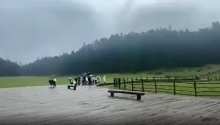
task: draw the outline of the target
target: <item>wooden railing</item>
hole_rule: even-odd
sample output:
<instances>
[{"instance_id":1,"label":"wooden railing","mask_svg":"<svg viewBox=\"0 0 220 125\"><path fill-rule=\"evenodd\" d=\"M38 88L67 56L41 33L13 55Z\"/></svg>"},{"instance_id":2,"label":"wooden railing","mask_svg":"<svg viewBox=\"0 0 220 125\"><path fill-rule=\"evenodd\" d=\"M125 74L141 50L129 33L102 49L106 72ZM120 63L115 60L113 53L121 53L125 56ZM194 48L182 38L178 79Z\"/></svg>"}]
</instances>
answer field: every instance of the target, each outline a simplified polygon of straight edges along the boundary
<instances>
[{"instance_id":1,"label":"wooden railing","mask_svg":"<svg viewBox=\"0 0 220 125\"><path fill-rule=\"evenodd\" d=\"M218 79L213 80L206 78L172 78L158 77L155 77L151 78L114 78L114 88L133 91L153 92L157 93L160 92L171 93L175 95L177 94L182 95L204 96L220 96L220 81L218 81Z\"/></svg>"}]
</instances>

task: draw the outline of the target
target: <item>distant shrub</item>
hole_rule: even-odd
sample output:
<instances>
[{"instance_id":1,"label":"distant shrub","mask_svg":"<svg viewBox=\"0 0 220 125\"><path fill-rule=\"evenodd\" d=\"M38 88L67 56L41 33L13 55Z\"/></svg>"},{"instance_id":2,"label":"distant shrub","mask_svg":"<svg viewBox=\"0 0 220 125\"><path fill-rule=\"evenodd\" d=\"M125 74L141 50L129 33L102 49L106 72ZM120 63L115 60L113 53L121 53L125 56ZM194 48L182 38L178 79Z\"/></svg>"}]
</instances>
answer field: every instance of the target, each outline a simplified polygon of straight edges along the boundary
<instances>
[{"instance_id":1,"label":"distant shrub","mask_svg":"<svg viewBox=\"0 0 220 125\"><path fill-rule=\"evenodd\" d=\"M201 72L203 70L200 68L195 71L197 72Z\"/></svg>"},{"instance_id":2,"label":"distant shrub","mask_svg":"<svg viewBox=\"0 0 220 125\"><path fill-rule=\"evenodd\" d=\"M165 78L171 78L171 75L165 75Z\"/></svg>"},{"instance_id":3,"label":"distant shrub","mask_svg":"<svg viewBox=\"0 0 220 125\"><path fill-rule=\"evenodd\" d=\"M155 74L160 75L158 74L163 74L163 72L156 72Z\"/></svg>"},{"instance_id":4,"label":"distant shrub","mask_svg":"<svg viewBox=\"0 0 220 125\"><path fill-rule=\"evenodd\" d=\"M207 69L211 69L212 67L211 66L207 66Z\"/></svg>"},{"instance_id":5,"label":"distant shrub","mask_svg":"<svg viewBox=\"0 0 220 125\"><path fill-rule=\"evenodd\" d=\"M170 69L167 69L166 72L172 72L174 70Z\"/></svg>"}]
</instances>

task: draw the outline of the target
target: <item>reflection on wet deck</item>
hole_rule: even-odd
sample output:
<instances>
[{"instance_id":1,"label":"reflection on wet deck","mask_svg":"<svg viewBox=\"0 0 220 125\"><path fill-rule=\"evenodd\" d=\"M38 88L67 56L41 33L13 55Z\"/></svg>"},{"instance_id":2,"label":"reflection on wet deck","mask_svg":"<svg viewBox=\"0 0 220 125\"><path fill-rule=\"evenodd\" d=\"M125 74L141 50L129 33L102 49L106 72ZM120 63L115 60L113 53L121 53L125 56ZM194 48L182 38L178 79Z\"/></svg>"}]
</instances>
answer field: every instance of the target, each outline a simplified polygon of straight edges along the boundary
<instances>
[{"instance_id":1,"label":"reflection on wet deck","mask_svg":"<svg viewBox=\"0 0 220 125\"><path fill-rule=\"evenodd\" d=\"M0 124L32 124L30 125L54 124L58 125L63 124L75 124L79 125L88 124L104 125L105 124L109 125L114 124L132 124L139 125L143 124L168 125L188 125L192 124L205 125L209 124L214 125L220 124L220 100L195 97L187 97L174 95L160 94L152 94L148 93L142 97L142 101L136 101L136 95L117 94L112 98L105 88L90 86L79 86L76 91L72 90L68 90L66 86L58 86L54 89L50 89L49 87L32 87L22 88L0 89Z\"/></svg>"}]
</instances>

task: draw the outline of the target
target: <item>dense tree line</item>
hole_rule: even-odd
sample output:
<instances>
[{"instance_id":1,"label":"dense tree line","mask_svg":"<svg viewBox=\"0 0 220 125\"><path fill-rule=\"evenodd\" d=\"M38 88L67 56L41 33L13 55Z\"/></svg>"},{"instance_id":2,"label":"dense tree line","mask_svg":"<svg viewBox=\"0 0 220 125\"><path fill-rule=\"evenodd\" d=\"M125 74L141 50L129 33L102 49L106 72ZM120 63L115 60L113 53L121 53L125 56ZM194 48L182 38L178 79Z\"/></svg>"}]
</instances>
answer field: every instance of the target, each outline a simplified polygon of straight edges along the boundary
<instances>
[{"instance_id":1,"label":"dense tree line","mask_svg":"<svg viewBox=\"0 0 220 125\"><path fill-rule=\"evenodd\" d=\"M0 76L16 76L20 75L20 69L21 67L16 63L12 62L8 60L3 60L1 57L0 60Z\"/></svg>"},{"instance_id":2,"label":"dense tree line","mask_svg":"<svg viewBox=\"0 0 220 125\"><path fill-rule=\"evenodd\" d=\"M77 74L89 71L93 73L108 73L133 72L163 68L190 67L197 66L201 66L207 64L220 64L220 22L213 22L211 27L200 29L197 31L189 31L188 29L182 30L177 31L172 29L170 25L168 28L161 28L139 33L131 32L127 34L116 34L112 35L108 38L103 38L99 40L96 40L90 44L85 44L77 51L70 54L65 53L59 56L51 57L47 57L39 59L34 62L20 67L15 63L14 63L0 59L0 75L49 75L53 74L58 75L64 75Z\"/></svg>"}]
</instances>

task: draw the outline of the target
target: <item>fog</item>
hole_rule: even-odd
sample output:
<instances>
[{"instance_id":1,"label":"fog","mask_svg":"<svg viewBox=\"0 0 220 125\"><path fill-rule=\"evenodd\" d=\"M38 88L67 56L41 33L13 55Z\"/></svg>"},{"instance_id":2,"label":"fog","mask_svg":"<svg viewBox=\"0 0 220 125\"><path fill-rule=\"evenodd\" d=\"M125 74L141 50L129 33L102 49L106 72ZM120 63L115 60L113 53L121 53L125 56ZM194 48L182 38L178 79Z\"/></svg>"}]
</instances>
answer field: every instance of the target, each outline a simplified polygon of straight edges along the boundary
<instances>
[{"instance_id":1,"label":"fog","mask_svg":"<svg viewBox=\"0 0 220 125\"><path fill-rule=\"evenodd\" d=\"M119 33L127 33L131 31L139 32L162 27L168 27L170 24L173 29L183 29L187 28L191 30L196 30L199 28L208 27L214 21L220 21L220 7L219 9L220 1L218 0L0 0L0 57L4 59L9 59L17 62L28 63L37 59L37 57L52 56L58 55L64 52L69 52L78 50L84 43L89 43L95 40L104 37L108 37L112 34Z\"/></svg>"}]
</instances>

